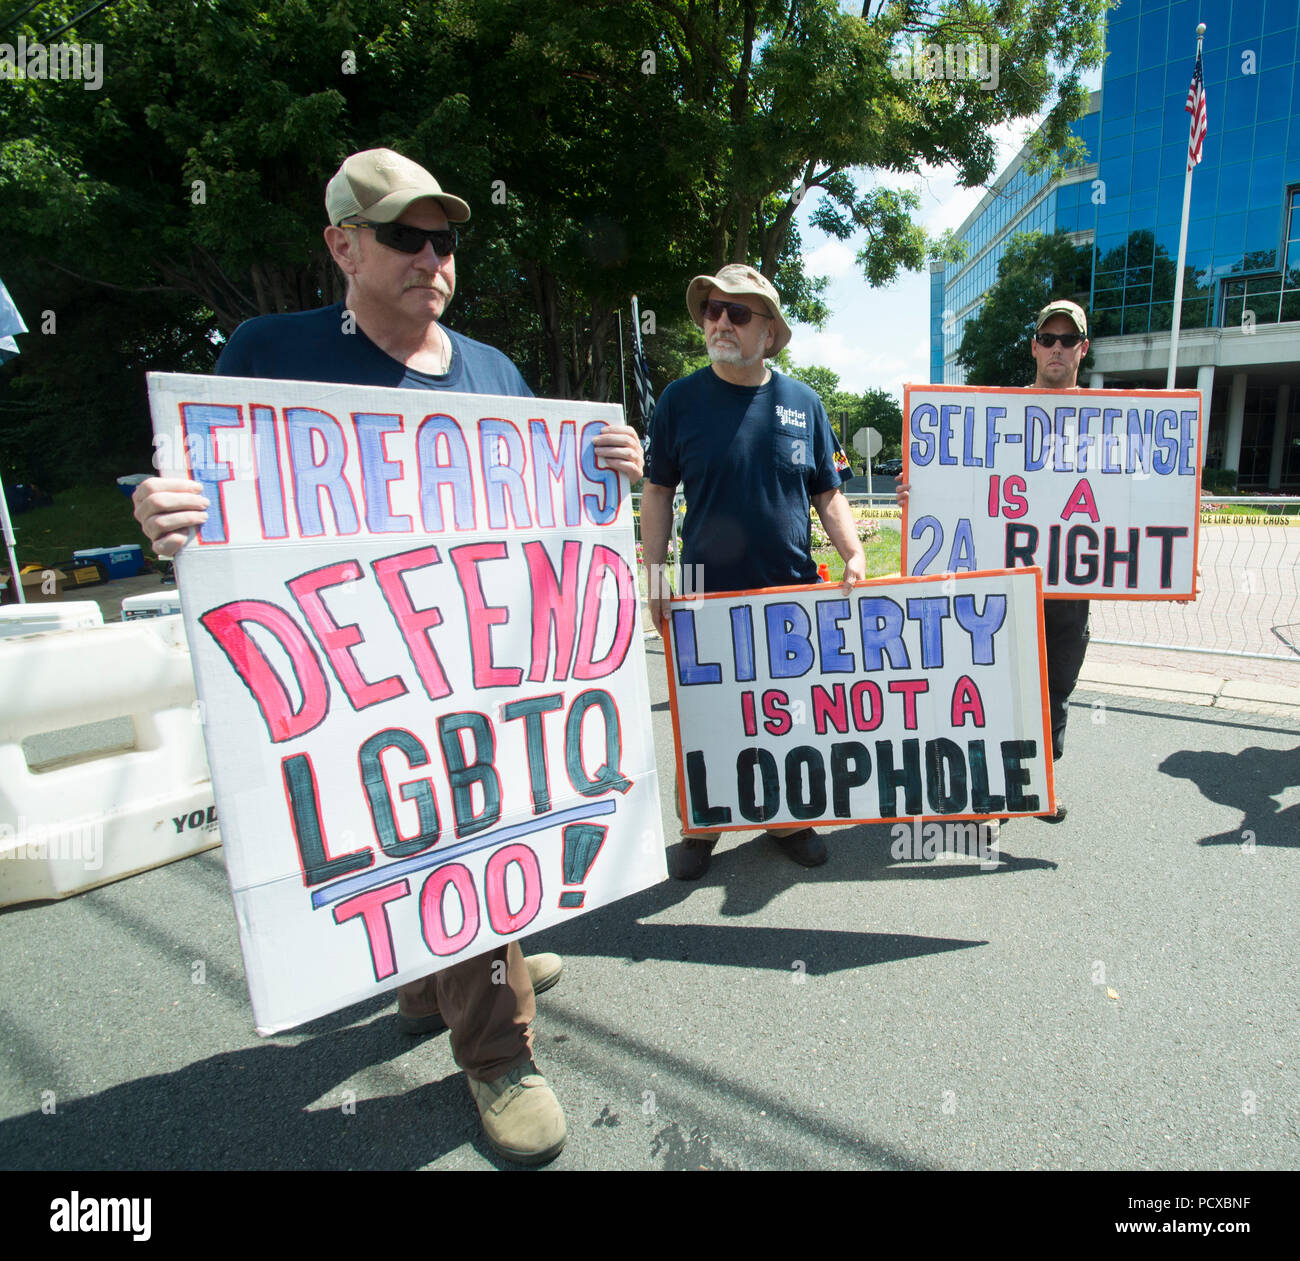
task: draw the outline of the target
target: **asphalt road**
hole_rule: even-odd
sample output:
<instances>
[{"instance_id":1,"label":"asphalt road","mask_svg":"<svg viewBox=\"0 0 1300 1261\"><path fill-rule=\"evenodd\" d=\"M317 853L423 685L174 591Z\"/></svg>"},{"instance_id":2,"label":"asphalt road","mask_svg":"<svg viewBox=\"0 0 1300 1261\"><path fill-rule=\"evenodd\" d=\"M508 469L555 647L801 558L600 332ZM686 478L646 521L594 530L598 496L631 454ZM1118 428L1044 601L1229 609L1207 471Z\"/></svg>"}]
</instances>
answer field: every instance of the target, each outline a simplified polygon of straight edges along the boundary
<instances>
[{"instance_id":1,"label":"asphalt road","mask_svg":"<svg viewBox=\"0 0 1300 1261\"><path fill-rule=\"evenodd\" d=\"M567 1110L570 1142L551 1169L1292 1169L1300 1165L1300 959L1294 913L1300 898L1300 722L1077 692L1057 787L1071 812L1062 826L1018 820L1003 828L1003 865L985 872L974 859L893 862L887 826L829 832L830 863L808 873L748 834L729 834L701 884L670 882L529 940L527 948L565 954L565 978L539 1001L536 1056ZM265 1041L254 1034L220 849L63 901L0 912L0 1167L50 1169L467 1169L497 1166L444 1035L413 1042L396 1033L392 1005L381 998ZM671 746L661 652L654 641L649 658L661 767Z\"/></svg>"}]
</instances>

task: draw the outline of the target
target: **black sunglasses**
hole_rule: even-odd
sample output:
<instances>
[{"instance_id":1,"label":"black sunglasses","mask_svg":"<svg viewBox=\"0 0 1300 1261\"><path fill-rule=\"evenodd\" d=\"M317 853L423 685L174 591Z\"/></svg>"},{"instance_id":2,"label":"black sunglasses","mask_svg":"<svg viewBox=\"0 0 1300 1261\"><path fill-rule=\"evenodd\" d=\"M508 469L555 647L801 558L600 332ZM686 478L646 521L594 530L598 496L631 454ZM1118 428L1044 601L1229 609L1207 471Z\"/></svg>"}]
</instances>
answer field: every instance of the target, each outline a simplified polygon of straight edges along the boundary
<instances>
[{"instance_id":1,"label":"black sunglasses","mask_svg":"<svg viewBox=\"0 0 1300 1261\"><path fill-rule=\"evenodd\" d=\"M1067 333L1061 334L1036 332L1033 337L1040 345L1046 348L1053 348L1059 340L1063 348L1069 350L1074 348L1087 339L1084 335L1076 333Z\"/></svg>"},{"instance_id":2,"label":"black sunglasses","mask_svg":"<svg viewBox=\"0 0 1300 1261\"><path fill-rule=\"evenodd\" d=\"M720 319L725 310L731 324L736 327L742 327L748 324L753 316L771 319L775 317L765 313L755 311L743 304L706 299L701 301L700 310L702 317L715 322Z\"/></svg>"},{"instance_id":3,"label":"black sunglasses","mask_svg":"<svg viewBox=\"0 0 1300 1261\"><path fill-rule=\"evenodd\" d=\"M454 252L458 243L458 235L455 228L427 230L394 222L380 223L358 220L341 222L340 227L360 227L374 230L378 243L407 254L419 254L427 240L437 256L444 258L450 257Z\"/></svg>"}]
</instances>

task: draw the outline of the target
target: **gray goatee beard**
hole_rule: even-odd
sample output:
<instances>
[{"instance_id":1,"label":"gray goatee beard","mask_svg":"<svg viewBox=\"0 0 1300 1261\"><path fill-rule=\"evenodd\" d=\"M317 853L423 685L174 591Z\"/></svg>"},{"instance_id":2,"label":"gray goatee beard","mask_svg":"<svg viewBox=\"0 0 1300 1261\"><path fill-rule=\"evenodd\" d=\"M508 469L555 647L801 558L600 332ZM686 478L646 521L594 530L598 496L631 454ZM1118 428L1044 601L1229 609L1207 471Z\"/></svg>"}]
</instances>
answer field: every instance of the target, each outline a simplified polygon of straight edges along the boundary
<instances>
[{"instance_id":1,"label":"gray goatee beard","mask_svg":"<svg viewBox=\"0 0 1300 1261\"><path fill-rule=\"evenodd\" d=\"M760 350L750 357L744 357L738 346L719 346L715 344L709 344L706 350L712 362L745 367L753 366L764 359L764 352Z\"/></svg>"}]
</instances>

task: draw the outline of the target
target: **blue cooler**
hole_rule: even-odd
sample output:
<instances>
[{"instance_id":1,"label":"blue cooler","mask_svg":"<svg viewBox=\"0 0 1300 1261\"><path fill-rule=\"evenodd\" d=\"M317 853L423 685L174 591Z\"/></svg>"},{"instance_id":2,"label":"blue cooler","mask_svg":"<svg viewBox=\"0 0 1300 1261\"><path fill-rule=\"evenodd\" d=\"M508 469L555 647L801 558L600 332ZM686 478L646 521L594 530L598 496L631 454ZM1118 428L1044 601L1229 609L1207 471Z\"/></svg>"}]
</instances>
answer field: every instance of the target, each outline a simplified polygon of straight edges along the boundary
<instances>
[{"instance_id":1,"label":"blue cooler","mask_svg":"<svg viewBox=\"0 0 1300 1261\"><path fill-rule=\"evenodd\" d=\"M142 571L144 566L142 548L139 544L109 548L84 549L73 552L74 561L86 560L98 563L103 570L107 580L136 576Z\"/></svg>"}]
</instances>

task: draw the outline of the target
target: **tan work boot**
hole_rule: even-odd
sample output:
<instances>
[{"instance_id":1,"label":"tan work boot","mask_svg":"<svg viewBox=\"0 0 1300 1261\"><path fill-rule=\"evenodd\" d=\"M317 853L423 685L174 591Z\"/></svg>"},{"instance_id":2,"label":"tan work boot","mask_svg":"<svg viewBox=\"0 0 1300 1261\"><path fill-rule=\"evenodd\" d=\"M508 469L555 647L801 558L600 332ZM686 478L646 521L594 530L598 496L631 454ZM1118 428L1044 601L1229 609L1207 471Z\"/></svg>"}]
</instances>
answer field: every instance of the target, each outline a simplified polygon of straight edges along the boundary
<instances>
[{"instance_id":1,"label":"tan work boot","mask_svg":"<svg viewBox=\"0 0 1300 1261\"><path fill-rule=\"evenodd\" d=\"M470 1092L478 1108L487 1140L498 1153L509 1160L526 1165L540 1165L549 1162L563 1150L567 1136L565 1119L558 1100L532 1061L525 1061L491 1082L483 1082L467 1077Z\"/></svg>"},{"instance_id":2,"label":"tan work boot","mask_svg":"<svg viewBox=\"0 0 1300 1261\"><path fill-rule=\"evenodd\" d=\"M409 1036L420 1036L440 1032L448 1026L438 1010L422 1012L403 1010L403 987L398 987L398 1027L401 1032ZM544 953L524 959L535 995L544 992L556 984L563 973L564 965L560 955L552 953Z\"/></svg>"}]
</instances>

